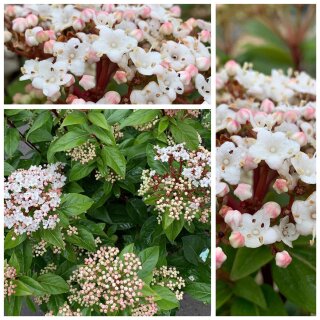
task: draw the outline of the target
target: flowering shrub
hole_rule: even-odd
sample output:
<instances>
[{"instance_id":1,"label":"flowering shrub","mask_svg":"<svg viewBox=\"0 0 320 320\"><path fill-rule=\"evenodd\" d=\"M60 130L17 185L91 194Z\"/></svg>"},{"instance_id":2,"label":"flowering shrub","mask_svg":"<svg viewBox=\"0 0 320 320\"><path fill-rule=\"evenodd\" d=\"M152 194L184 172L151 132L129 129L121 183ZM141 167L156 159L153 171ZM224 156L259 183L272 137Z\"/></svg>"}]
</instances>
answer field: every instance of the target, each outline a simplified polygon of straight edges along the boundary
<instances>
[{"instance_id":1,"label":"flowering shrub","mask_svg":"<svg viewBox=\"0 0 320 320\"><path fill-rule=\"evenodd\" d=\"M230 60L217 74L217 142L216 159L217 233L216 237L217 295L217 314L240 315L285 315L293 310L299 314L314 314L316 310L315 238L316 226L316 150L315 136L316 132L315 107L316 92L315 81L305 73L284 74L273 69L271 76L264 75L253 70L248 64L243 67Z\"/></svg>"},{"instance_id":2,"label":"flowering shrub","mask_svg":"<svg viewBox=\"0 0 320 320\"><path fill-rule=\"evenodd\" d=\"M33 310L39 308L47 315L73 316L80 315L131 315L136 316L175 315L185 294L205 303L210 302L210 110L54 110L5 110L5 181L4 186L5 268L4 273L5 313L9 315L20 315L22 304L26 304Z\"/></svg>"},{"instance_id":3,"label":"flowering shrub","mask_svg":"<svg viewBox=\"0 0 320 320\"><path fill-rule=\"evenodd\" d=\"M210 103L211 95L210 78L211 74L210 33L210 23L200 19L190 18L185 21L180 18L181 10L180 6L164 5L6 5L5 10L5 45L9 50L26 59L22 68L20 80L27 80L26 85L31 82L32 86L26 86L27 97L21 94L13 98L16 103L33 103L34 99L49 103L94 104L157 104Z\"/></svg>"}]
</instances>

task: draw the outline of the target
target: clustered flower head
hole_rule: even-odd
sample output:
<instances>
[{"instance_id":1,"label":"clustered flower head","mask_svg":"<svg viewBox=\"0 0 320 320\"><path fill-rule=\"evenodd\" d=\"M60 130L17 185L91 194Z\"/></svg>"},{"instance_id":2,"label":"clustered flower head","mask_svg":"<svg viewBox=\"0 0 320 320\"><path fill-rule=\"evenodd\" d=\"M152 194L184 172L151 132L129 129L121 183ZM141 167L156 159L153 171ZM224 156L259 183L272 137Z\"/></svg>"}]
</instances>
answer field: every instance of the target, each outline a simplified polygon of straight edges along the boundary
<instances>
[{"instance_id":1,"label":"clustered flower head","mask_svg":"<svg viewBox=\"0 0 320 320\"><path fill-rule=\"evenodd\" d=\"M178 270L174 267L163 266L158 269L153 270L153 278L151 282L151 284L155 285L159 285L168 288L175 293L177 300L182 300L184 295L183 291L182 291L185 286L185 280L180 276L178 275L180 274Z\"/></svg>"},{"instance_id":2,"label":"clustered flower head","mask_svg":"<svg viewBox=\"0 0 320 320\"><path fill-rule=\"evenodd\" d=\"M278 252L276 258L278 266L287 267L291 261L286 250L281 253L275 244L280 241L292 248L292 242L300 236L312 236L311 245L315 237L316 219L315 203L316 199L316 143L315 80L304 73L294 73L290 72L286 75L279 71L273 70L270 77L255 71L248 64L241 68L235 61L229 61L217 75L217 116L216 189L219 209L220 235L217 239L218 243L229 244L236 248L244 246L254 248L264 245L271 245L273 252ZM288 194L289 203L282 207L275 201L266 202L265 198L270 189L276 194ZM225 259L222 249L217 251L217 258L220 266ZM224 236L229 236L228 241Z\"/></svg>"},{"instance_id":3,"label":"clustered flower head","mask_svg":"<svg viewBox=\"0 0 320 320\"><path fill-rule=\"evenodd\" d=\"M43 166L31 166L28 170L22 169L18 169L11 174L4 183L4 225L9 229L13 229L15 234L19 235L25 233L29 234L37 230L41 227L45 229L54 229L60 217L54 211L59 207L60 203L61 190L65 183L66 178L61 172L63 167L61 163L57 163Z\"/></svg>"},{"instance_id":4,"label":"clustered flower head","mask_svg":"<svg viewBox=\"0 0 320 320\"><path fill-rule=\"evenodd\" d=\"M159 214L158 217L159 224L162 219L162 215L167 212L170 218L177 220L184 219L190 223L190 222L197 218L200 222L205 223L209 221L210 204L211 166L211 156L210 152L201 146L195 151L189 151L185 149L184 144L178 144L162 148L155 146L156 153L155 160L168 164L169 168L168 172L164 174L159 174L154 170L144 170L142 174L142 182L138 194L147 199L156 195L157 199L155 207Z\"/></svg>"},{"instance_id":5,"label":"clustered flower head","mask_svg":"<svg viewBox=\"0 0 320 320\"><path fill-rule=\"evenodd\" d=\"M201 113L201 110L199 109L164 109L164 114L169 117L175 117L179 112L183 111L185 113L185 117L189 116L194 118L198 118Z\"/></svg>"},{"instance_id":6,"label":"clustered flower head","mask_svg":"<svg viewBox=\"0 0 320 320\"><path fill-rule=\"evenodd\" d=\"M95 144L94 144L89 141L88 141L83 144L68 151L67 154L74 161L80 162L81 164L85 164L89 162L95 158L96 156L96 148Z\"/></svg>"},{"instance_id":7,"label":"clustered flower head","mask_svg":"<svg viewBox=\"0 0 320 320\"><path fill-rule=\"evenodd\" d=\"M5 298L6 296L10 297L10 296L15 294L15 290L16 286L15 281L17 274L17 272L15 268L9 265L5 262L4 267L4 294Z\"/></svg>"},{"instance_id":8,"label":"clustered flower head","mask_svg":"<svg viewBox=\"0 0 320 320\"><path fill-rule=\"evenodd\" d=\"M153 316L158 312L158 307L154 300L154 297L152 296L148 296L150 297L145 297L143 302L132 310L132 316L145 316L143 317L150 316L148 317Z\"/></svg>"},{"instance_id":9,"label":"clustered flower head","mask_svg":"<svg viewBox=\"0 0 320 320\"><path fill-rule=\"evenodd\" d=\"M68 282L70 286L70 294L68 298L70 304L74 304L95 310L104 314L110 314L136 307L140 303L141 292L144 282L138 277L138 272L141 268L141 263L138 257L132 253L124 253L122 257L119 256L119 249L114 247L101 247L98 251L85 259L85 265L74 271Z\"/></svg>"},{"instance_id":10,"label":"clustered flower head","mask_svg":"<svg viewBox=\"0 0 320 320\"><path fill-rule=\"evenodd\" d=\"M179 6L165 5L115 5L111 4L99 5L47 5L6 5L5 10L5 44L8 49L27 58L22 69L21 80L30 80L34 88L39 90L52 102L64 100L68 103L81 103L116 104L121 103L144 104L170 104L174 102L185 103L188 95L198 91L199 97L194 103L211 102L211 82L210 23L199 19L191 18L185 21L180 18L181 10ZM105 91L111 80L119 84L128 84L128 93L122 96L116 91Z\"/></svg>"}]
</instances>

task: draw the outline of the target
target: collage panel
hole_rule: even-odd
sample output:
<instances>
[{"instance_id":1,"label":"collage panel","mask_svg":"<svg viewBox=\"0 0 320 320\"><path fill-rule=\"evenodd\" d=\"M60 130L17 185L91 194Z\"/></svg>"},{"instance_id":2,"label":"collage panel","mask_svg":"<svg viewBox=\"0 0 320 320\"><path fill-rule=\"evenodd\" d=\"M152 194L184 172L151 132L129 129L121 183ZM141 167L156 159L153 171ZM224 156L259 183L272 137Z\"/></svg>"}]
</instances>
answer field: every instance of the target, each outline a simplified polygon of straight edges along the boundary
<instances>
[{"instance_id":1,"label":"collage panel","mask_svg":"<svg viewBox=\"0 0 320 320\"><path fill-rule=\"evenodd\" d=\"M251 5L219 4L216 9L216 36L217 60L215 121L216 127L216 316L316 316L316 93L316 4L259 4Z\"/></svg>"},{"instance_id":2,"label":"collage panel","mask_svg":"<svg viewBox=\"0 0 320 320\"><path fill-rule=\"evenodd\" d=\"M8 316L210 316L211 292L211 218L211 109L15 109L11 108L4 110L4 279L4 313Z\"/></svg>"},{"instance_id":3,"label":"collage panel","mask_svg":"<svg viewBox=\"0 0 320 320\"><path fill-rule=\"evenodd\" d=\"M211 104L211 4L142 4L42 4L4 5L5 82L4 95L6 104L81 104L135 104L139 105L156 104L166 105L173 104Z\"/></svg>"}]
</instances>

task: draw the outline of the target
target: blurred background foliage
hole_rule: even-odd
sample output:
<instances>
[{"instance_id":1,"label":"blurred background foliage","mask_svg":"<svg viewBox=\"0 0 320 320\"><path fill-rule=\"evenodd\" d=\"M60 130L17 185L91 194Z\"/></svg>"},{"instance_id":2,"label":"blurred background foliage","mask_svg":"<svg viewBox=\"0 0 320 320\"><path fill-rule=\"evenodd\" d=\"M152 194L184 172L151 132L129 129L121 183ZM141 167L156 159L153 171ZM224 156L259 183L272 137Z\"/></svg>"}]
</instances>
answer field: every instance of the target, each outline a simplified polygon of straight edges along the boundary
<instances>
[{"instance_id":1,"label":"blurred background foliage","mask_svg":"<svg viewBox=\"0 0 320 320\"><path fill-rule=\"evenodd\" d=\"M233 59L242 64L245 62L253 63L254 69L266 73L270 73L271 69L281 69L286 70L292 68L299 71L304 70L314 77L316 74L316 6L311 4L256 4L254 5L218 5L216 21L217 25L217 48L218 66L223 64L228 60Z\"/></svg>"}]
</instances>

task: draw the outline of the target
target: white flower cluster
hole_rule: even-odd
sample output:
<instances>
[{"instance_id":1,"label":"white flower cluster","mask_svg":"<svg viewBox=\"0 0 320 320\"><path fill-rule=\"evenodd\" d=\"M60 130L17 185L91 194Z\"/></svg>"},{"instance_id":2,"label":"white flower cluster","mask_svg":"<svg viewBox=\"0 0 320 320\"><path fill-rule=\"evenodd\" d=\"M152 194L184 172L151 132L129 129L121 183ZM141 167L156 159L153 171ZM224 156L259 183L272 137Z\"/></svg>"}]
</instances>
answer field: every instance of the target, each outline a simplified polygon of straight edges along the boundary
<instances>
[{"instance_id":1,"label":"white flower cluster","mask_svg":"<svg viewBox=\"0 0 320 320\"><path fill-rule=\"evenodd\" d=\"M182 291L185 286L185 282L183 278L178 274L180 274L178 270L174 267L163 266L158 269L153 270L153 278L151 282L151 284L155 285L159 285L168 288L175 293L176 297L178 300L182 300L184 295L183 291Z\"/></svg>"},{"instance_id":2,"label":"white flower cluster","mask_svg":"<svg viewBox=\"0 0 320 320\"><path fill-rule=\"evenodd\" d=\"M25 233L29 234L37 230L41 227L45 229L54 229L60 218L54 212L60 203L61 190L65 183L66 177L60 172L63 167L61 163L57 163L44 166L31 166L28 170L20 169L13 172L4 183L4 223L6 228L13 229L15 234L19 235Z\"/></svg>"},{"instance_id":3,"label":"white flower cluster","mask_svg":"<svg viewBox=\"0 0 320 320\"><path fill-rule=\"evenodd\" d=\"M228 240L233 247L247 246L253 248L281 241L288 246L301 235L312 235L311 244L314 240L316 220L315 206L316 162L316 126L315 81L304 73L295 74L295 77L286 76L279 71L273 71L271 76L266 76L251 69L246 66L242 68L233 61L229 61L217 75L219 86L217 93L217 114L216 191L220 208L218 210L224 221L233 230ZM281 208L276 202L265 202L266 195L271 189L278 194L288 193L289 204ZM291 262L291 257L284 251L277 255L277 265L285 267ZM225 261L224 254L218 253L219 261Z\"/></svg>"},{"instance_id":4,"label":"white flower cluster","mask_svg":"<svg viewBox=\"0 0 320 320\"><path fill-rule=\"evenodd\" d=\"M142 174L142 182L138 194L146 199L150 197L157 196L156 206L155 204L156 209L159 213L158 218L159 224L162 219L162 215L168 212L169 217L176 220L184 219L190 223L192 220L197 219L201 222L205 223L209 221L210 205L211 157L210 152L203 147L199 147L199 149L191 152L186 150L183 143L162 148L155 146L156 154L155 159L164 163L168 163L169 168L167 173L161 175L152 170L144 170Z\"/></svg>"},{"instance_id":5,"label":"white flower cluster","mask_svg":"<svg viewBox=\"0 0 320 320\"><path fill-rule=\"evenodd\" d=\"M150 4L146 5L68 5L7 5L5 9L5 41L8 49L28 58L23 68L21 80L31 80L33 87L41 90L52 101L57 101L61 96L62 87L68 95L67 102L76 103L119 103L122 99L116 91L110 91L105 96L105 89L112 77L118 84L126 83L130 86L138 84L142 89L132 89L124 102L135 104L170 104L178 98L197 90L207 103L211 102L210 72L211 64L210 42L211 40L210 23L197 19L191 18L184 22L180 17L181 11L179 6ZM85 92L76 87L77 80Z\"/></svg>"},{"instance_id":6,"label":"white flower cluster","mask_svg":"<svg viewBox=\"0 0 320 320\"><path fill-rule=\"evenodd\" d=\"M72 160L75 161L82 163L80 164L85 164L91 161L92 160L96 157L96 148L95 144L94 144L89 141L88 141L83 144L68 151L67 152L66 154L71 157Z\"/></svg>"}]
</instances>

